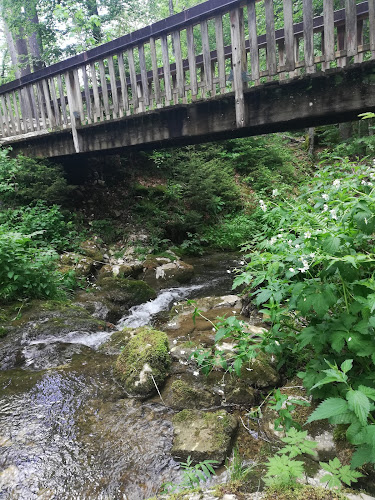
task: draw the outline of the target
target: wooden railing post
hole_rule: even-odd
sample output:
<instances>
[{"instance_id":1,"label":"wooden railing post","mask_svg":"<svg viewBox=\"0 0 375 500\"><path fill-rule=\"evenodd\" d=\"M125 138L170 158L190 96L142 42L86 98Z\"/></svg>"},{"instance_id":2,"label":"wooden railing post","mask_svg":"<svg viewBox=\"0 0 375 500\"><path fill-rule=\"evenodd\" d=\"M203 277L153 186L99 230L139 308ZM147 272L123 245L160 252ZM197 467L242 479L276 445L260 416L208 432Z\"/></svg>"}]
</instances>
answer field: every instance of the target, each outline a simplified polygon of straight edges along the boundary
<instances>
[{"instance_id":1,"label":"wooden railing post","mask_svg":"<svg viewBox=\"0 0 375 500\"><path fill-rule=\"evenodd\" d=\"M76 95L75 86L75 80L73 72L68 72L65 76L66 85L69 110L72 132L74 146L76 153L80 153L80 144L79 137L77 131L77 123L78 125L80 115L79 106Z\"/></svg>"},{"instance_id":2,"label":"wooden railing post","mask_svg":"<svg viewBox=\"0 0 375 500\"><path fill-rule=\"evenodd\" d=\"M245 115L244 97L243 93L244 89L243 73L246 67L246 60L244 60L244 40L241 36L243 32L242 28L243 18L243 9L238 8L230 12L231 33L232 53L233 75L233 83L235 95L236 123L237 128L244 127L246 122Z\"/></svg>"}]
</instances>

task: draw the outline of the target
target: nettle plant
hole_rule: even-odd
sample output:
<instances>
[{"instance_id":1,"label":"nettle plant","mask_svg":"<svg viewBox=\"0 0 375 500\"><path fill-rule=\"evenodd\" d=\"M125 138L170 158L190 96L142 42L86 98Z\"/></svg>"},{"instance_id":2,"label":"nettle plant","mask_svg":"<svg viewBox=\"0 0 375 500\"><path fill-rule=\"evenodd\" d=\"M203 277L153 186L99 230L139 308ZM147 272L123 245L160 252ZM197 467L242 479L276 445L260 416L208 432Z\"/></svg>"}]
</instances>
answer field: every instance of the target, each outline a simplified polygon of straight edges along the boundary
<instances>
[{"instance_id":1,"label":"nettle plant","mask_svg":"<svg viewBox=\"0 0 375 500\"><path fill-rule=\"evenodd\" d=\"M351 419L358 418L359 406L346 399L349 391L354 391L361 399L368 423L372 421L374 409L370 393L375 387L375 281L374 277L375 265L374 243L375 221L375 166L364 162L357 164L338 157L331 166L320 166L313 180L301 188L300 196L292 200L279 200L275 189L273 198L259 201L262 218L262 229L247 248L251 253L246 256L248 263L245 269L235 280L234 286L245 285L254 302L269 319L270 329L254 342L252 337L237 335L242 341L241 349L233 361L238 371L238 356L244 361L262 351L270 353L279 360L279 368L284 365L290 372L302 366L303 370L298 375L303 379L305 387L317 398L334 397L348 403L341 405L342 423L354 424ZM362 417L361 425L372 430L366 430L367 452L357 452L353 464L358 465L367 462L375 463L375 435L372 424L366 426ZM326 376L327 362L331 366L342 366L347 360L351 360L351 368L346 374L348 383L320 383ZM354 445L363 446L349 431L346 436ZM341 413L337 411L335 423L339 422ZM319 413L319 418L328 418Z\"/></svg>"}]
</instances>

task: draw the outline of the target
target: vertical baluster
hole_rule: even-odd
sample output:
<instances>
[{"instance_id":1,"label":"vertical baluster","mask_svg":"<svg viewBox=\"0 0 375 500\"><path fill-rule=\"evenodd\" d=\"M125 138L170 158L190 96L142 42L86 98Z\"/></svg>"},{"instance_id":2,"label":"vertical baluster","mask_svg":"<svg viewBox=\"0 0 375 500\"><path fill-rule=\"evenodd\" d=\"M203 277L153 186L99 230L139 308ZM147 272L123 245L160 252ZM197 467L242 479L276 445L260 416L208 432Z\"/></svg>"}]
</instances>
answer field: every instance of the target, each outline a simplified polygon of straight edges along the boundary
<instances>
[{"instance_id":1,"label":"vertical baluster","mask_svg":"<svg viewBox=\"0 0 375 500\"><path fill-rule=\"evenodd\" d=\"M276 50L275 30L273 0L265 0L266 27L267 53L267 62L268 76L269 78L277 73Z\"/></svg>"},{"instance_id":2,"label":"vertical baluster","mask_svg":"<svg viewBox=\"0 0 375 500\"><path fill-rule=\"evenodd\" d=\"M181 99L185 94L185 87L184 76L182 56L181 49L180 32L176 30L173 34L174 49L176 68L176 82L178 95Z\"/></svg>"},{"instance_id":3,"label":"vertical baluster","mask_svg":"<svg viewBox=\"0 0 375 500\"><path fill-rule=\"evenodd\" d=\"M216 45L217 57L218 71L219 85L221 94L225 93L226 87L225 61L224 47L223 34L223 27L222 16L220 15L215 17L215 23Z\"/></svg>"},{"instance_id":4,"label":"vertical baluster","mask_svg":"<svg viewBox=\"0 0 375 500\"><path fill-rule=\"evenodd\" d=\"M236 122L237 128L245 126L245 114L244 97L243 93L244 85L242 77L246 61L243 60L244 49L243 49L244 41L241 36L241 26L243 19L243 10L238 8L230 12L231 32L232 57L233 71L233 83L235 94Z\"/></svg>"},{"instance_id":5,"label":"vertical baluster","mask_svg":"<svg viewBox=\"0 0 375 500\"><path fill-rule=\"evenodd\" d=\"M172 89L173 99L173 103L174 105L178 104L178 98L177 81L176 74L172 74L172 83L173 91Z\"/></svg>"},{"instance_id":6,"label":"vertical baluster","mask_svg":"<svg viewBox=\"0 0 375 500\"><path fill-rule=\"evenodd\" d=\"M209 41L208 33L208 29L207 20L201 22L200 27L201 25L202 48L205 79L205 91L211 91L213 85L211 67L211 61Z\"/></svg>"},{"instance_id":7,"label":"vertical baluster","mask_svg":"<svg viewBox=\"0 0 375 500\"><path fill-rule=\"evenodd\" d=\"M363 47L363 20L358 20L357 23L357 53L354 57L354 63L362 63L363 61L363 52L358 52L359 47L361 46L362 51L363 50L362 45Z\"/></svg>"},{"instance_id":8,"label":"vertical baluster","mask_svg":"<svg viewBox=\"0 0 375 500\"><path fill-rule=\"evenodd\" d=\"M124 62L122 53L119 53L117 57L118 63L119 72L121 88L122 99L123 107L123 114L124 116L128 114L129 110L128 94L126 76Z\"/></svg>"},{"instance_id":9,"label":"vertical baluster","mask_svg":"<svg viewBox=\"0 0 375 500\"><path fill-rule=\"evenodd\" d=\"M102 96L104 107L105 116L106 120L110 120L110 112L109 103L108 90L106 78L105 69L103 60L99 60L98 62L99 66L100 79L101 85Z\"/></svg>"},{"instance_id":10,"label":"vertical baluster","mask_svg":"<svg viewBox=\"0 0 375 500\"><path fill-rule=\"evenodd\" d=\"M375 0L368 0L369 20L369 30L370 44L370 48L372 55L372 59L375 59Z\"/></svg>"},{"instance_id":11,"label":"vertical baluster","mask_svg":"<svg viewBox=\"0 0 375 500\"><path fill-rule=\"evenodd\" d=\"M77 101L78 92L75 88L76 84L76 80L74 74L75 73L71 71L65 74L65 79L67 91L67 96L69 109L70 119L72 131L73 142L76 153L79 153L81 149L80 146L79 135L78 137L77 126L78 118L80 114L79 111L79 104Z\"/></svg>"},{"instance_id":12,"label":"vertical baluster","mask_svg":"<svg viewBox=\"0 0 375 500\"><path fill-rule=\"evenodd\" d=\"M19 134L22 132L20 118L19 110L18 105L17 97L15 92L12 92L12 97L15 114L15 118L17 126L17 133Z\"/></svg>"},{"instance_id":13,"label":"vertical baluster","mask_svg":"<svg viewBox=\"0 0 375 500\"><path fill-rule=\"evenodd\" d=\"M141 82L137 82L137 94L139 103L138 112L139 113L144 112L145 110L145 105L143 97L143 91L142 87Z\"/></svg>"},{"instance_id":14,"label":"vertical baluster","mask_svg":"<svg viewBox=\"0 0 375 500\"><path fill-rule=\"evenodd\" d=\"M7 112L8 120L8 127L11 131L11 136L16 135L16 130L12 108L10 100L9 93L5 93L5 103L8 113Z\"/></svg>"},{"instance_id":15,"label":"vertical baluster","mask_svg":"<svg viewBox=\"0 0 375 500\"><path fill-rule=\"evenodd\" d=\"M294 39L293 16L293 9L292 0L284 0L283 3L284 25L285 62L286 71L292 71L295 69L294 46Z\"/></svg>"},{"instance_id":16,"label":"vertical baluster","mask_svg":"<svg viewBox=\"0 0 375 500\"><path fill-rule=\"evenodd\" d=\"M215 61L213 60L211 60L211 73L214 80L215 77ZM212 92L211 95L214 96L215 96L217 92L216 84L213 80Z\"/></svg>"},{"instance_id":17,"label":"vertical baluster","mask_svg":"<svg viewBox=\"0 0 375 500\"><path fill-rule=\"evenodd\" d=\"M337 43L338 51L344 51L346 47L346 46L345 25L341 25L337 27ZM338 58L337 63L338 67L342 67L346 66L347 62L347 57L343 56Z\"/></svg>"},{"instance_id":18,"label":"vertical baluster","mask_svg":"<svg viewBox=\"0 0 375 500\"><path fill-rule=\"evenodd\" d=\"M133 112L136 113L139 106L138 92L137 88L136 75L134 60L134 55L133 48L131 48L127 50L128 63L129 67L132 96Z\"/></svg>"},{"instance_id":19,"label":"vertical baluster","mask_svg":"<svg viewBox=\"0 0 375 500\"><path fill-rule=\"evenodd\" d=\"M313 7L312 0L303 0L303 12L304 34L304 49L305 67L306 73L314 73L314 55L313 32Z\"/></svg>"},{"instance_id":20,"label":"vertical baluster","mask_svg":"<svg viewBox=\"0 0 375 500\"><path fill-rule=\"evenodd\" d=\"M77 101L79 111L80 119L81 124L84 124L85 120L85 117L83 105L82 94L79 76L78 69L74 69L73 71L75 87L76 97L76 103Z\"/></svg>"},{"instance_id":21,"label":"vertical baluster","mask_svg":"<svg viewBox=\"0 0 375 500\"><path fill-rule=\"evenodd\" d=\"M277 43L279 58L279 79L281 80L285 80L285 74L284 70L285 66L285 44L284 39L281 40L277 42Z\"/></svg>"},{"instance_id":22,"label":"vertical baluster","mask_svg":"<svg viewBox=\"0 0 375 500\"><path fill-rule=\"evenodd\" d=\"M60 126L61 124L60 110L58 104L54 79L53 77L49 79L49 81L51 94L53 107L54 109L54 116L56 123L56 125Z\"/></svg>"},{"instance_id":23,"label":"vertical baluster","mask_svg":"<svg viewBox=\"0 0 375 500\"><path fill-rule=\"evenodd\" d=\"M333 0L324 0L323 8L324 22L324 49L325 63L321 65L323 70L330 68L330 62L334 60L335 56L334 26L334 11Z\"/></svg>"},{"instance_id":24,"label":"vertical baluster","mask_svg":"<svg viewBox=\"0 0 375 500\"><path fill-rule=\"evenodd\" d=\"M40 130L40 126L39 113L35 97L33 84L32 86L32 84L28 86L28 92L30 96L30 101L32 112L33 119L32 122L33 129Z\"/></svg>"},{"instance_id":25,"label":"vertical baluster","mask_svg":"<svg viewBox=\"0 0 375 500\"><path fill-rule=\"evenodd\" d=\"M46 115L44 101L45 103L43 88L42 89L42 84L41 82L37 82L36 87L36 91L41 120L42 124L42 128L46 131L48 127L47 124Z\"/></svg>"},{"instance_id":26,"label":"vertical baluster","mask_svg":"<svg viewBox=\"0 0 375 500\"><path fill-rule=\"evenodd\" d=\"M113 56L108 56L107 61L108 61L108 65L110 80L110 85L112 97L113 114L113 118L117 118L119 114L119 104L117 90L116 79L114 65Z\"/></svg>"},{"instance_id":27,"label":"vertical baluster","mask_svg":"<svg viewBox=\"0 0 375 500\"><path fill-rule=\"evenodd\" d=\"M86 105L87 115L87 120L88 124L92 124L92 114L91 99L89 85L89 81L86 67L85 65L81 67L82 71L84 87L84 92Z\"/></svg>"},{"instance_id":28,"label":"vertical baluster","mask_svg":"<svg viewBox=\"0 0 375 500\"><path fill-rule=\"evenodd\" d=\"M29 128L32 132L33 130L33 120L31 106L30 101L30 97L26 86L20 89L21 97L21 107L24 126L24 132L27 133Z\"/></svg>"},{"instance_id":29,"label":"vertical baluster","mask_svg":"<svg viewBox=\"0 0 375 500\"><path fill-rule=\"evenodd\" d=\"M356 4L356 0L345 0L345 8L346 30L346 48L348 57L355 56L357 53L357 25Z\"/></svg>"},{"instance_id":30,"label":"vertical baluster","mask_svg":"<svg viewBox=\"0 0 375 500\"><path fill-rule=\"evenodd\" d=\"M139 54L140 67L141 75L142 86L143 100L145 106L149 106L150 102L149 92L148 85L148 80L147 73L145 56L144 51L144 45L140 45L138 48Z\"/></svg>"},{"instance_id":31,"label":"vertical baluster","mask_svg":"<svg viewBox=\"0 0 375 500\"><path fill-rule=\"evenodd\" d=\"M170 68L167 39L166 35L161 37L162 54L163 62L164 81L165 93L166 105L169 105L169 103L172 99L171 79Z\"/></svg>"},{"instance_id":32,"label":"vertical baluster","mask_svg":"<svg viewBox=\"0 0 375 500\"><path fill-rule=\"evenodd\" d=\"M5 126L4 118L3 116L3 112L0 106L0 126L1 134L3 138L7 136L8 135L7 130Z\"/></svg>"},{"instance_id":33,"label":"vertical baluster","mask_svg":"<svg viewBox=\"0 0 375 500\"><path fill-rule=\"evenodd\" d=\"M255 85L259 85L260 81L259 60L259 54L257 34L256 17L255 4L255 0L251 0L247 5L248 9L248 15L249 37L250 50L251 68L251 77L255 84Z\"/></svg>"},{"instance_id":34,"label":"vertical baluster","mask_svg":"<svg viewBox=\"0 0 375 500\"><path fill-rule=\"evenodd\" d=\"M57 81L59 92L60 103L60 107L62 115L62 122L66 127L68 124L67 114L66 105L66 98L63 87L61 75L59 73L57 76Z\"/></svg>"},{"instance_id":35,"label":"vertical baluster","mask_svg":"<svg viewBox=\"0 0 375 500\"><path fill-rule=\"evenodd\" d=\"M157 58L156 51L155 40L152 36L150 39L150 50L152 66L153 78L154 93L156 106L154 107L160 107L161 103L161 97L160 84L158 70Z\"/></svg>"},{"instance_id":36,"label":"vertical baluster","mask_svg":"<svg viewBox=\"0 0 375 500\"><path fill-rule=\"evenodd\" d=\"M195 101L198 93L196 62L194 43L193 32L193 26L188 26L186 30L187 36L188 60L189 65L190 85L191 93L192 97L192 101Z\"/></svg>"},{"instance_id":37,"label":"vertical baluster","mask_svg":"<svg viewBox=\"0 0 375 500\"><path fill-rule=\"evenodd\" d=\"M91 62L93 63L90 63L90 68L92 83L93 92L94 100L94 114L93 112L94 122L96 122L99 118L101 122L102 120L103 122L104 117L99 94L97 78L95 63Z\"/></svg>"},{"instance_id":38,"label":"vertical baluster","mask_svg":"<svg viewBox=\"0 0 375 500\"><path fill-rule=\"evenodd\" d=\"M44 101L45 101L48 119L49 128L53 129L55 126L55 122L52 110L50 96L48 85L48 80L44 79L42 81L42 85L44 97Z\"/></svg>"}]
</instances>

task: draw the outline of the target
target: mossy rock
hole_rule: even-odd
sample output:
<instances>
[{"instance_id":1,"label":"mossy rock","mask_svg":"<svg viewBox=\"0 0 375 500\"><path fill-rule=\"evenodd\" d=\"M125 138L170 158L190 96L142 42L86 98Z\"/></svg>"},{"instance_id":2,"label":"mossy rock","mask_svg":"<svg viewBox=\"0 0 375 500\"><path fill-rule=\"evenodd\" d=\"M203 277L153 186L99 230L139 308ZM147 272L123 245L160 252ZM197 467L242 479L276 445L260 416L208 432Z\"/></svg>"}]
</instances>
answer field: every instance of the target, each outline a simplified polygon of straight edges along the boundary
<instances>
[{"instance_id":1,"label":"mossy rock","mask_svg":"<svg viewBox=\"0 0 375 500\"><path fill-rule=\"evenodd\" d=\"M123 330L114 332L111 336L109 340L108 340L100 346L99 345L98 351L104 354L113 355L119 355L123 350L125 346L134 335L136 331L135 329L126 327Z\"/></svg>"},{"instance_id":2,"label":"mossy rock","mask_svg":"<svg viewBox=\"0 0 375 500\"><path fill-rule=\"evenodd\" d=\"M176 379L167 384L165 389L162 394L164 400L167 406L168 406L175 410L190 409L205 409L213 407L220 404L220 398L207 390L196 387L186 381L180 379Z\"/></svg>"},{"instance_id":3,"label":"mossy rock","mask_svg":"<svg viewBox=\"0 0 375 500\"><path fill-rule=\"evenodd\" d=\"M205 412L186 409L174 415L172 420L174 428L174 433L173 446L171 452L173 456L180 460L185 460L190 456L193 462L197 463L206 460L213 460L217 461L217 466L223 463L230 449L232 439L237 428L238 423L236 418L224 410L220 410L216 412Z\"/></svg>"},{"instance_id":4,"label":"mossy rock","mask_svg":"<svg viewBox=\"0 0 375 500\"><path fill-rule=\"evenodd\" d=\"M84 277L88 276L93 272L94 268L94 261L92 258L75 253L71 252L68 252L61 255L60 260L60 268L63 273L72 269L74 270L77 277Z\"/></svg>"},{"instance_id":5,"label":"mossy rock","mask_svg":"<svg viewBox=\"0 0 375 500\"><path fill-rule=\"evenodd\" d=\"M116 374L127 392L131 395L146 397L150 396L156 392L155 382L159 388L164 382L171 364L171 360L169 352L168 338L165 333L148 327L144 327L137 330L137 333L130 339L117 359L115 365Z\"/></svg>"},{"instance_id":6,"label":"mossy rock","mask_svg":"<svg viewBox=\"0 0 375 500\"><path fill-rule=\"evenodd\" d=\"M295 484L294 485L282 487L279 486L266 489L261 496L262 500L344 500L348 498L344 493L340 493L339 491L326 489L322 487L318 487Z\"/></svg>"},{"instance_id":7,"label":"mossy rock","mask_svg":"<svg viewBox=\"0 0 375 500\"><path fill-rule=\"evenodd\" d=\"M95 261L103 262L104 258L103 253L99 246L95 241L91 240L83 241L80 245L80 249L84 255L91 258Z\"/></svg>"},{"instance_id":8,"label":"mossy rock","mask_svg":"<svg viewBox=\"0 0 375 500\"><path fill-rule=\"evenodd\" d=\"M274 387L278 385L280 381L280 376L272 364L272 360L262 353L259 353L257 357L242 366L240 378L252 387L261 388Z\"/></svg>"}]
</instances>

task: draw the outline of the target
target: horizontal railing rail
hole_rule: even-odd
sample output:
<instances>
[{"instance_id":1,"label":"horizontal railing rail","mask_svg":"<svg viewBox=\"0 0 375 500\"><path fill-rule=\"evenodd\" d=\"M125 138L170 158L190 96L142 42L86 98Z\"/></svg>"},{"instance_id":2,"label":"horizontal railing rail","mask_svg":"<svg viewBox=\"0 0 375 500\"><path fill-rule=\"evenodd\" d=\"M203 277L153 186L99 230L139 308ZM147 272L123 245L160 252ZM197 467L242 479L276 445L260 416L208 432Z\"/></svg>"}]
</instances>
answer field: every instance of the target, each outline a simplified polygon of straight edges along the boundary
<instances>
[{"instance_id":1,"label":"horizontal railing rail","mask_svg":"<svg viewBox=\"0 0 375 500\"><path fill-rule=\"evenodd\" d=\"M71 129L76 152L80 151L79 128L102 122L179 104L184 104L230 92L235 92L236 118L235 128L246 125L243 94L246 89L271 81L287 81L302 75L344 66L375 58L375 0L358 3L354 0L345 0L345 9L333 11L333 0L323 0L322 13L313 17L314 0L303 0L303 21L293 22L293 0L283 0L282 19L276 18L273 0L210 0L192 8L78 55L1 86L0 91L0 130L2 141L10 143L18 137L43 134L64 129ZM284 27L275 30L275 23Z\"/></svg>"}]
</instances>

